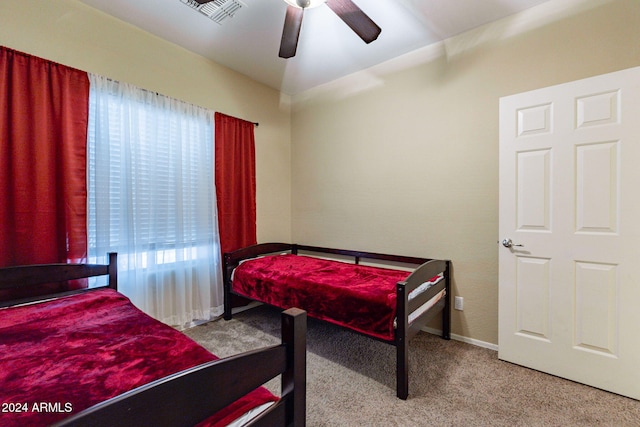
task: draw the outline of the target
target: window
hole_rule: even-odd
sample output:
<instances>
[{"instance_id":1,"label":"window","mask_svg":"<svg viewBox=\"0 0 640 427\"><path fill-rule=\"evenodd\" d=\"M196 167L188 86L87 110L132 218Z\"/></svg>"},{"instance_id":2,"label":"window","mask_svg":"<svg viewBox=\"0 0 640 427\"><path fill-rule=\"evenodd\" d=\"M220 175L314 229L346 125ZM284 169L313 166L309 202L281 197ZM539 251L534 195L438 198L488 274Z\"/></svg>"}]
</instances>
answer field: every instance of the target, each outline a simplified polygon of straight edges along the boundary
<instances>
[{"instance_id":1,"label":"window","mask_svg":"<svg viewBox=\"0 0 640 427\"><path fill-rule=\"evenodd\" d=\"M208 320L222 313L222 285L215 203L213 144L213 114L208 110L102 77L90 75L91 86L88 141L88 200L89 256L91 261L99 261L111 250L119 253L119 288L142 310L164 322L177 326L187 326L195 322Z\"/></svg>"}]
</instances>

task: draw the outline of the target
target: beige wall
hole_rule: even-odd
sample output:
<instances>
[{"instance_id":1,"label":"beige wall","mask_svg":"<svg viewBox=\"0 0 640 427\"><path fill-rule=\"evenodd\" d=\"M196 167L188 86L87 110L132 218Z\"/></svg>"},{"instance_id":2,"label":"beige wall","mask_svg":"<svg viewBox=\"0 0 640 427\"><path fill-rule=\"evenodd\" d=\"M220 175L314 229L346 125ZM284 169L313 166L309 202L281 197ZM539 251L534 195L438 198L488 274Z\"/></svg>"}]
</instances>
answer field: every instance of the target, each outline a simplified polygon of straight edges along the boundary
<instances>
[{"instance_id":1,"label":"beige wall","mask_svg":"<svg viewBox=\"0 0 640 427\"><path fill-rule=\"evenodd\" d=\"M1 0L0 5L0 45L25 52L80 69L132 84L223 113L261 123L255 130L256 146L258 237L261 241L283 240L288 242L291 237L290 154L290 98L246 77L131 26L74 0Z\"/></svg>"},{"instance_id":2,"label":"beige wall","mask_svg":"<svg viewBox=\"0 0 640 427\"><path fill-rule=\"evenodd\" d=\"M433 48L295 97L292 124L292 153L293 240L302 243L419 256L448 258L453 261L454 294L464 296L465 310L452 312L454 334L497 344L498 329L498 99L511 94L640 65L640 0L574 2L553 0L551 4L453 39L443 46ZM546 12L553 12L554 20L545 19ZM525 27L529 31L513 34Z\"/></svg>"}]
</instances>

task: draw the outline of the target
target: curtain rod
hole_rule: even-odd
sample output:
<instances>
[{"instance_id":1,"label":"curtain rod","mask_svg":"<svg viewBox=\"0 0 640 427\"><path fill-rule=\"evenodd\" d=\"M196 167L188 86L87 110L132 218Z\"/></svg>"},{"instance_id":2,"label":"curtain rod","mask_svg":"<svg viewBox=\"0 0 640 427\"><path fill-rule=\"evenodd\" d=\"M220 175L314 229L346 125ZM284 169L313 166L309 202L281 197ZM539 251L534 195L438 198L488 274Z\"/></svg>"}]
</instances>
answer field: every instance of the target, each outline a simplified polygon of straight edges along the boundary
<instances>
[{"instance_id":1,"label":"curtain rod","mask_svg":"<svg viewBox=\"0 0 640 427\"><path fill-rule=\"evenodd\" d=\"M257 127L259 126L259 122L254 122L240 118L232 116L225 114L226 115L230 117L231 117L251 123L255 126ZM153 91L141 88L140 89L147 92L154 93L158 96L168 96L162 94L158 92ZM112 82L119 83L120 83L120 81L110 78L106 77L107 80ZM180 101L183 102L185 101Z\"/></svg>"},{"instance_id":2,"label":"curtain rod","mask_svg":"<svg viewBox=\"0 0 640 427\"><path fill-rule=\"evenodd\" d=\"M255 126L257 127L259 126L259 122L254 122L244 119L233 116L224 113L220 113L229 117L251 123Z\"/></svg>"}]
</instances>

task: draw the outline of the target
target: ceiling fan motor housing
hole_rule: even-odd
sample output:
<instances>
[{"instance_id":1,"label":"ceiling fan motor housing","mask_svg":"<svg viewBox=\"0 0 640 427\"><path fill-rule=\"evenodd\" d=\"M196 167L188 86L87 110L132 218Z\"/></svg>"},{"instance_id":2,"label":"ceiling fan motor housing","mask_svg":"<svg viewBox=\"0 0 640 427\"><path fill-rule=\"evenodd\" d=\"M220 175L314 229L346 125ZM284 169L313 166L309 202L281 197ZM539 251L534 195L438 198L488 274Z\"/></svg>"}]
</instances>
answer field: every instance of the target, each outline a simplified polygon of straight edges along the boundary
<instances>
[{"instance_id":1,"label":"ceiling fan motor housing","mask_svg":"<svg viewBox=\"0 0 640 427\"><path fill-rule=\"evenodd\" d=\"M320 5L326 2L326 0L285 0L285 2L293 6L305 9L308 8L312 8Z\"/></svg>"}]
</instances>

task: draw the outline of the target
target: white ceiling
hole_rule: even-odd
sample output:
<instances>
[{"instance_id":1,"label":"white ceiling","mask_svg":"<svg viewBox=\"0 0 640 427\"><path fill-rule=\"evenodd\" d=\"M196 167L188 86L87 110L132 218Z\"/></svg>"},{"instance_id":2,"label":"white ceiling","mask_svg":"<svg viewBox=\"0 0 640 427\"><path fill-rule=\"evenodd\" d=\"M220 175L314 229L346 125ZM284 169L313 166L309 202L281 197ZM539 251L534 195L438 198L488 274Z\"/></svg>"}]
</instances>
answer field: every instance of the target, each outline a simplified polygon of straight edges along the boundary
<instances>
[{"instance_id":1,"label":"white ceiling","mask_svg":"<svg viewBox=\"0 0 640 427\"><path fill-rule=\"evenodd\" d=\"M296 94L445 39L468 30L513 14L549 0L355 0L353 1L383 29L377 40L367 45L357 36L325 5L306 10L300 35L297 55L290 59L279 58L278 53L286 7L284 0L240 0L245 5L233 17L219 24L178 0L80 0L85 3L142 29L288 94Z\"/></svg>"}]
</instances>

